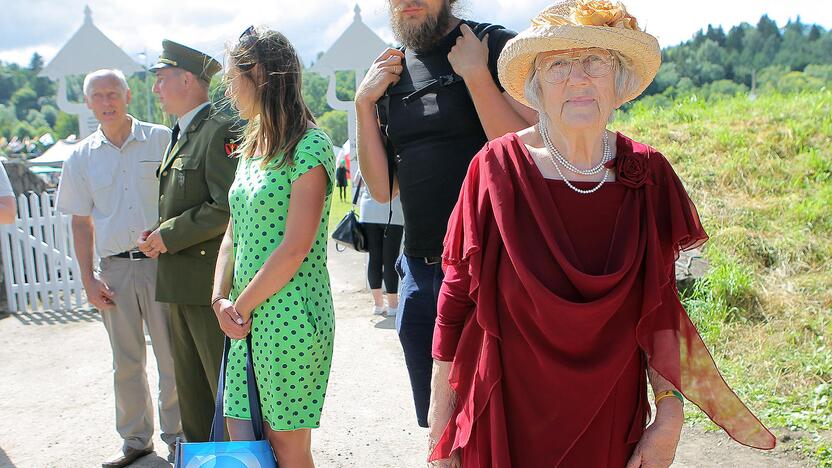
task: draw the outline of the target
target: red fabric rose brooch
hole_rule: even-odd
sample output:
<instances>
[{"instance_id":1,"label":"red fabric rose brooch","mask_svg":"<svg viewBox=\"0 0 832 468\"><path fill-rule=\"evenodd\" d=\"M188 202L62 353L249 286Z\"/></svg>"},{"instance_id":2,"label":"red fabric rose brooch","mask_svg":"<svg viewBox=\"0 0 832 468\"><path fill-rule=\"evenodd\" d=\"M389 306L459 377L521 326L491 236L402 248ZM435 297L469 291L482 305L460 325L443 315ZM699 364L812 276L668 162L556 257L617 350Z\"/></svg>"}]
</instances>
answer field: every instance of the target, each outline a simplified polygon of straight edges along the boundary
<instances>
[{"instance_id":1,"label":"red fabric rose brooch","mask_svg":"<svg viewBox=\"0 0 832 468\"><path fill-rule=\"evenodd\" d=\"M637 189L643 186L648 180L649 170L647 157L643 155L634 153L625 153L606 163L607 168L614 168L616 172L616 180L628 188Z\"/></svg>"}]
</instances>

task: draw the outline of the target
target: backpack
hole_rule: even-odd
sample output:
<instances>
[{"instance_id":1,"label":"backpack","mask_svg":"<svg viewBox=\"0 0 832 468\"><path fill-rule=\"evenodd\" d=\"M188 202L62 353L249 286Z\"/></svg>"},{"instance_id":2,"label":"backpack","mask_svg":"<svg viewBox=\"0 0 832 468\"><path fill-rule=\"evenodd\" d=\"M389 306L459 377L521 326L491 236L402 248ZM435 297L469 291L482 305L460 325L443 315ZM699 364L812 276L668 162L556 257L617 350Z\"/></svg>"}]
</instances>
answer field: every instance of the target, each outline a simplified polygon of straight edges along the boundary
<instances>
[{"instance_id":1,"label":"backpack","mask_svg":"<svg viewBox=\"0 0 832 468\"><path fill-rule=\"evenodd\" d=\"M401 85L397 83L389 86L382 97L376 104L382 139L387 155L388 164L389 200L390 205L387 226L389 226L392 219L392 199L394 174L392 166L395 162L396 153L389 136L389 116L390 100L392 95L407 94L402 100L405 105L431 92L437 92L442 88L463 82L463 78L451 70L450 74L440 76L426 81ZM488 34L496 30L505 29L503 25L480 23L473 28L473 32L480 41ZM396 49L404 53L406 47L402 46ZM385 237L387 231L385 227Z\"/></svg>"}]
</instances>

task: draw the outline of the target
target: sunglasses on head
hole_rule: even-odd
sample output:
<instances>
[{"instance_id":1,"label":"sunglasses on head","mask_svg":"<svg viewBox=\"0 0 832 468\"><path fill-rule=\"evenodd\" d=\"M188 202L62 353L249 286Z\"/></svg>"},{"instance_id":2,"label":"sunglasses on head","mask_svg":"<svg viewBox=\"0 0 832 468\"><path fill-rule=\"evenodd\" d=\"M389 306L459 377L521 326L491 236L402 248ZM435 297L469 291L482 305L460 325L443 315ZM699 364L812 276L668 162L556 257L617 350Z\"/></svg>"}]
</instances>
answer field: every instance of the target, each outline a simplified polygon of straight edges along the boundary
<instances>
[{"instance_id":1,"label":"sunglasses on head","mask_svg":"<svg viewBox=\"0 0 832 468\"><path fill-rule=\"evenodd\" d=\"M239 41L240 39L241 41L248 36L254 36L256 32L255 27L252 25L245 29L239 37Z\"/></svg>"},{"instance_id":2,"label":"sunglasses on head","mask_svg":"<svg viewBox=\"0 0 832 468\"><path fill-rule=\"evenodd\" d=\"M246 46L250 47L254 44L252 38L256 39L257 36L255 27L251 25L243 31L239 38L240 44ZM249 62L237 63L237 68L243 71L248 71L252 69L256 64L256 62L253 61ZM250 42L253 44L246 44ZM256 50L254 52L256 55Z\"/></svg>"}]
</instances>

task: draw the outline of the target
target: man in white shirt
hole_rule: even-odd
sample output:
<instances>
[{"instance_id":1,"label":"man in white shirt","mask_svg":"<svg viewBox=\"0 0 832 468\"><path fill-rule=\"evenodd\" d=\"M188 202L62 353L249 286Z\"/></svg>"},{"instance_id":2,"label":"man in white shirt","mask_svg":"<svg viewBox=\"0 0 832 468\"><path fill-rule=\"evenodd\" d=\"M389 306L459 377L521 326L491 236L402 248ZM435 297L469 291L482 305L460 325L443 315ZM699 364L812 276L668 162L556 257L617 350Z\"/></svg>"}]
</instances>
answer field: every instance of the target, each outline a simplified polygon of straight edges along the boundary
<instances>
[{"instance_id":1,"label":"man in white shirt","mask_svg":"<svg viewBox=\"0 0 832 468\"><path fill-rule=\"evenodd\" d=\"M14 223L16 216L16 210L15 195L8 176L3 165L0 163L0 224L10 224Z\"/></svg>"},{"instance_id":2,"label":"man in white shirt","mask_svg":"<svg viewBox=\"0 0 832 468\"><path fill-rule=\"evenodd\" d=\"M146 347L143 327L146 323L159 370L159 415L163 439L172 451L181 429L178 399L175 382L167 308L155 300L157 262L136 250L136 240L143 231L154 224L158 216L158 181L155 174L171 136L170 129L139 121L125 112L131 97L123 72L115 70L99 70L88 75L84 82L85 102L100 123L98 130L81 142L64 165L57 197L57 209L71 215L75 251L89 302L100 311L112 346L117 429L124 441L121 453L101 466L105 468L126 466L153 451L153 407L146 374ZM94 273L93 247L101 260L99 276Z\"/></svg>"}]
</instances>

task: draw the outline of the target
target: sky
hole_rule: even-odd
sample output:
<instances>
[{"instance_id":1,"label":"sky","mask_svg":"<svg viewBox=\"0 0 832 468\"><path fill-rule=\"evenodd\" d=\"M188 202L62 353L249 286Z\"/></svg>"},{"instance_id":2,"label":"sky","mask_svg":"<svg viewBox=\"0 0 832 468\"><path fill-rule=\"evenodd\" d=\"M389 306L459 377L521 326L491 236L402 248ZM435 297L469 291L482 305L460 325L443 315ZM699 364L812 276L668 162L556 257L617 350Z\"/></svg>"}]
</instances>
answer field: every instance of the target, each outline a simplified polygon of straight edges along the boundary
<instances>
[{"instance_id":1,"label":"sky","mask_svg":"<svg viewBox=\"0 0 832 468\"><path fill-rule=\"evenodd\" d=\"M395 42L389 26L387 0L146 0L132 1L94 0L2 0L0 19L0 61L28 64L33 52L41 54L47 63L82 24L85 4L91 8L93 21L110 39L141 64L157 58L163 38L175 40L221 58L226 44L250 25L264 25L282 32L292 41L305 63L310 64L320 52L327 50L353 20L355 4L361 7L362 20L387 42ZM691 37L695 32L710 25L722 25L727 29L742 22L756 23L762 14L767 14L781 26L799 16L804 23L817 23L827 29L832 28L832 0L625 0L625 5L647 31L656 36L663 47L676 44ZM551 2L543 0L459 0L460 16L476 21L498 23L519 32L529 26L530 19Z\"/></svg>"}]
</instances>

